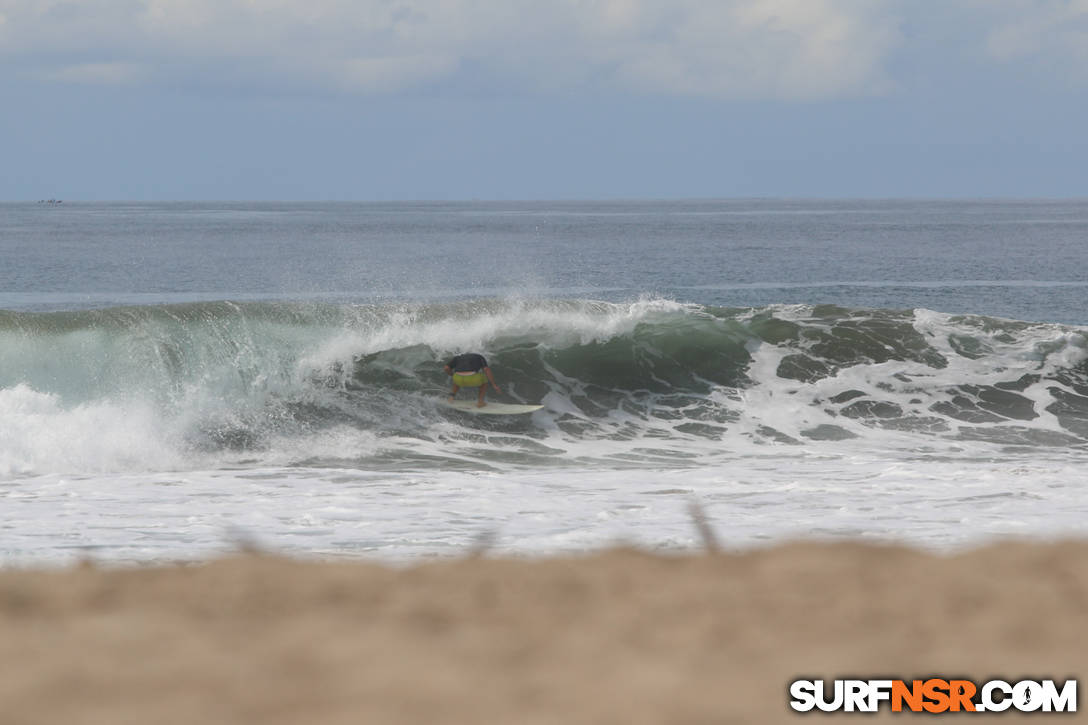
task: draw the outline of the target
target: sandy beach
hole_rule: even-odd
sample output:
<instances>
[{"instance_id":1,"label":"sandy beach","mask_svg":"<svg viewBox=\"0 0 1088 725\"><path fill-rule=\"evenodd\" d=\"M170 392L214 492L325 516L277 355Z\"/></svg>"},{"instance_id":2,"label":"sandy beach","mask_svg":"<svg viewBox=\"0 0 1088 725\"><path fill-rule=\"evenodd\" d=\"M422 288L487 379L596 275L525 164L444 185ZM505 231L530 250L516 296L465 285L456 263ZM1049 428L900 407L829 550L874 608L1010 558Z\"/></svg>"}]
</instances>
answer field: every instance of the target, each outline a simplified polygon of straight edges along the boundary
<instances>
[{"instance_id":1,"label":"sandy beach","mask_svg":"<svg viewBox=\"0 0 1088 725\"><path fill-rule=\"evenodd\" d=\"M776 722L805 717L789 710L788 684L796 678L963 677L970 680L1080 677L1088 668L1088 542L1006 543L943 557L904 548L850 543L793 543L755 552L665 556L620 548L579 558L443 560L400 568L361 562L315 562L251 553L200 564L138 568L102 568L89 564L63 571L0 571L0 711L9 725L156 723L719 723ZM920 717L884 711L877 718Z\"/></svg>"}]
</instances>

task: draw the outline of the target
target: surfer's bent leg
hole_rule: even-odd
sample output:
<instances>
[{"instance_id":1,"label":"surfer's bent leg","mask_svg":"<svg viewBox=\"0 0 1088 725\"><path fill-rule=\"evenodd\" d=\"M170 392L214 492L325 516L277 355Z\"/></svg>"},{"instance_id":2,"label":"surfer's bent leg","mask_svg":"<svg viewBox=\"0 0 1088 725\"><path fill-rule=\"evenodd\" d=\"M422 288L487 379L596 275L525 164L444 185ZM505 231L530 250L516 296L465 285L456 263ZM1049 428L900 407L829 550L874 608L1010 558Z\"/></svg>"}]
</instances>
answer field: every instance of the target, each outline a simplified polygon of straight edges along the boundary
<instances>
[{"instance_id":1,"label":"surfer's bent leg","mask_svg":"<svg viewBox=\"0 0 1088 725\"><path fill-rule=\"evenodd\" d=\"M457 384L453 384L451 392L449 397L449 401L452 402L460 388Z\"/></svg>"},{"instance_id":2,"label":"surfer's bent leg","mask_svg":"<svg viewBox=\"0 0 1088 725\"><path fill-rule=\"evenodd\" d=\"M481 384L479 388L477 407L484 407L486 404L485 399L486 389L486 385Z\"/></svg>"}]
</instances>

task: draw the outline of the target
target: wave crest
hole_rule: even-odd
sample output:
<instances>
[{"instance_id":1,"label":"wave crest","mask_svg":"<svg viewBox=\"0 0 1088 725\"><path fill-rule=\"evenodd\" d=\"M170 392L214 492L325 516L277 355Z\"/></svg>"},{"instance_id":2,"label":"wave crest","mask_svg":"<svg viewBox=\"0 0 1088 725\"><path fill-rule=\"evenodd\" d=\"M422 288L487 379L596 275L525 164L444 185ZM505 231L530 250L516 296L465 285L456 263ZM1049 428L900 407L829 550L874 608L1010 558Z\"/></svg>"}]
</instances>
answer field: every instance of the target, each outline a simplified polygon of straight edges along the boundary
<instances>
[{"instance_id":1,"label":"wave crest","mask_svg":"<svg viewBox=\"0 0 1088 725\"><path fill-rule=\"evenodd\" d=\"M179 458L241 456L282 461L345 459L392 466L463 463L465 432L495 424L450 419L433 405L448 384L440 366L452 354L472 349L487 355L506 393L521 401L544 401L547 409L513 432L511 458L553 455L589 460L610 440L620 455L639 460L632 450L652 448L667 458L699 458L743 441L755 444L915 438L1021 445L1082 446L1088 439L1088 341L1083 328L914 310L853 309L831 306L710 307L648 298L623 304L584 300L488 300L432 305L365 306L291 303L197 303L41 314L0 312L0 404L14 433L4 436L0 469L21 472L50 467L171 466ZM78 460L61 453L84 449ZM493 459L467 456L481 466Z\"/></svg>"}]
</instances>

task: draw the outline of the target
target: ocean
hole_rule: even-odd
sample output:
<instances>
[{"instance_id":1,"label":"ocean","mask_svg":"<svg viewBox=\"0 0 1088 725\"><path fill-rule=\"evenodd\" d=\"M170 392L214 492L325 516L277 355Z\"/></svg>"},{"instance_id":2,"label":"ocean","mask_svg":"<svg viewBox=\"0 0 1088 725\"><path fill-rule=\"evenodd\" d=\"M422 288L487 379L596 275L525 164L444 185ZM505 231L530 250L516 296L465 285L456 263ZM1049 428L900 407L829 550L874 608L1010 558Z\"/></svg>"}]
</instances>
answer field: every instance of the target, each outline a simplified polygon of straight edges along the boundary
<instances>
[{"instance_id":1,"label":"ocean","mask_svg":"<svg viewBox=\"0 0 1088 725\"><path fill-rule=\"evenodd\" d=\"M727 549L746 549L793 539L841 538L895 542L946 552L1009 537L1044 539L1088 535L1088 304L1088 201L712 200L704 201L386 203L0 203L0 565L57 565L85 559L119 564L202 560L247 544L296 556L407 561L464 554L480 547L518 556L591 551L619 543L672 552L703 546L691 513L696 505ZM465 350L485 354L504 393L490 399L544 404L539 412L517 417L476 416L443 408L445 360Z\"/></svg>"}]
</instances>

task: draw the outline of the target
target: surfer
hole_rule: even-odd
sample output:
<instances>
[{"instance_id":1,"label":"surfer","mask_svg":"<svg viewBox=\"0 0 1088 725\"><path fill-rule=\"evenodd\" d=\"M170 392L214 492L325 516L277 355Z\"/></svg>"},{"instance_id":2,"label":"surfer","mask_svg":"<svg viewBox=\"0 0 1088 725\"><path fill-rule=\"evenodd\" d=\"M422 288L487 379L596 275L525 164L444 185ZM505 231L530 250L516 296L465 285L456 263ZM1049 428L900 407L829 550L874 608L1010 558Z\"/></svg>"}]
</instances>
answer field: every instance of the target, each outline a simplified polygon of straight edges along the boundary
<instances>
[{"instance_id":1,"label":"surfer","mask_svg":"<svg viewBox=\"0 0 1088 725\"><path fill-rule=\"evenodd\" d=\"M452 379L452 389L448 400L452 403L460 388L479 387L477 407L485 407L486 382L490 382L496 393L502 392L495 382L490 368L486 360L482 355L475 353L465 353L454 356L445 366L444 370Z\"/></svg>"}]
</instances>

